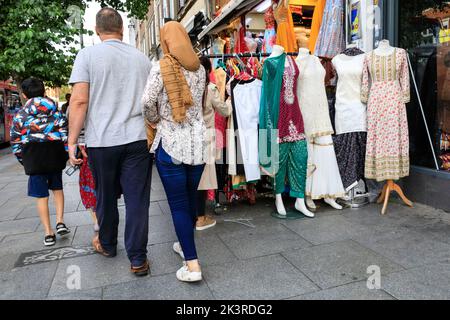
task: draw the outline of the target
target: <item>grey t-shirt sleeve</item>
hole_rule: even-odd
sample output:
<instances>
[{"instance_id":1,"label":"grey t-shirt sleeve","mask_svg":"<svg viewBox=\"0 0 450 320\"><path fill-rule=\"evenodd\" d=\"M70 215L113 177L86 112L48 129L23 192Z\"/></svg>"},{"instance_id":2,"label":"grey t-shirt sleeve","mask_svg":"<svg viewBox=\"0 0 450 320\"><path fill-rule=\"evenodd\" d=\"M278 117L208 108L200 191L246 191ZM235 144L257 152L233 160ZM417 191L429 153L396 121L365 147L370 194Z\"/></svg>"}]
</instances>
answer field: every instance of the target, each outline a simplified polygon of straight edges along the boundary
<instances>
[{"instance_id":1,"label":"grey t-shirt sleeve","mask_svg":"<svg viewBox=\"0 0 450 320\"><path fill-rule=\"evenodd\" d=\"M71 76L69 80L69 84L73 85L73 84L81 82L85 82L90 83L90 79L88 61L85 48L84 50L83 48L77 55L72 71Z\"/></svg>"}]
</instances>

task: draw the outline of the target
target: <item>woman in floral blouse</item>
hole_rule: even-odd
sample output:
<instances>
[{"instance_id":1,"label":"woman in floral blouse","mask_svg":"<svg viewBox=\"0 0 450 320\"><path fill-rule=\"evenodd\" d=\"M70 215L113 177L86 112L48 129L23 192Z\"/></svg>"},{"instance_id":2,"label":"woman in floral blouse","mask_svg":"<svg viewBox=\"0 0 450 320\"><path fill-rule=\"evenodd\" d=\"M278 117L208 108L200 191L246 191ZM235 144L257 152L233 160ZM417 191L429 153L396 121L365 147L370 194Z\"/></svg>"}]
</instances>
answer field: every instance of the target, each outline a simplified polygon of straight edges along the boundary
<instances>
[{"instance_id":1,"label":"woman in floral blouse","mask_svg":"<svg viewBox=\"0 0 450 320\"><path fill-rule=\"evenodd\" d=\"M181 281L192 282L199 281L203 278L198 260L194 238L194 231L197 213L197 190L204 167L205 135L206 129L202 112L202 103L206 82L206 76L205 71L193 49L187 32L181 24L173 21L165 24L160 33L164 57L159 63L153 67L147 83L143 98L143 111L148 128L150 149L156 155L156 165L166 192L173 219L176 233L179 241L174 244L173 248L185 261L183 267L178 270L176 276Z\"/></svg>"}]
</instances>

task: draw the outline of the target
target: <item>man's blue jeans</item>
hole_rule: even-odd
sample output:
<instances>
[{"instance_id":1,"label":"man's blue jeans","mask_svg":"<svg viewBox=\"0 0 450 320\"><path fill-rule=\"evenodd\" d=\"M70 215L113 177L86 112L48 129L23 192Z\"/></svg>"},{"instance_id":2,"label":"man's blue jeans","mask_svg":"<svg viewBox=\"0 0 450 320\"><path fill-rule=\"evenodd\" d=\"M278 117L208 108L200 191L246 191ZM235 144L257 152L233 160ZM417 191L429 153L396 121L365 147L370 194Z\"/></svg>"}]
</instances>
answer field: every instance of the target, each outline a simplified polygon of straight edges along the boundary
<instances>
[{"instance_id":1,"label":"man's blue jeans","mask_svg":"<svg viewBox=\"0 0 450 320\"><path fill-rule=\"evenodd\" d=\"M197 190L203 171L204 165L193 166L184 164L175 164L172 160L171 156L167 154L160 144L156 152L156 166L166 193L173 220L174 225L177 236L182 248L186 261L197 259L197 255L194 237L194 230L197 217Z\"/></svg>"}]
</instances>

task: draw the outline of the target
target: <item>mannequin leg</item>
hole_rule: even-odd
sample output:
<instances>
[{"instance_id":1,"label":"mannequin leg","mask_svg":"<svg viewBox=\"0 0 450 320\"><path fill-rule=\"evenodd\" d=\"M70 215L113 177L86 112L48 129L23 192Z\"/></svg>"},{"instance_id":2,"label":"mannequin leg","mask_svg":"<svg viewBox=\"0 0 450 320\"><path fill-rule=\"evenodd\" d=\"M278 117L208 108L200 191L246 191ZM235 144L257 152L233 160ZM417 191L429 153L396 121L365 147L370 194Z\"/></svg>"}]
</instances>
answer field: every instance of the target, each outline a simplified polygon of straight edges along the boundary
<instances>
[{"instance_id":1,"label":"mannequin leg","mask_svg":"<svg viewBox=\"0 0 450 320\"><path fill-rule=\"evenodd\" d=\"M324 202L328 204L335 209L340 210L344 209L343 208L342 206L337 203L335 199L331 198L326 198L325 197Z\"/></svg>"},{"instance_id":2,"label":"mannequin leg","mask_svg":"<svg viewBox=\"0 0 450 320\"><path fill-rule=\"evenodd\" d=\"M287 171L288 155L288 143L284 143L279 145L279 167L274 179L274 188L276 196L276 199L275 203L278 214L285 216L287 213L282 198L282 194L285 190L285 183Z\"/></svg>"},{"instance_id":3,"label":"mannequin leg","mask_svg":"<svg viewBox=\"0 0 450 320\"><path fill-rule=\"evenodd\" d=\"M307 171L307 160L308 156L307 147L306 141L300 141L289 144L291 147L289 151L288 168L288 175L291 189L290 196L297 199L295 205L296 210L302 213L306 216L312 218L314 217L314 214L307 209L304 198L305 196L306 183Z\"/></svg>"},{"instance_id":4,"label":"mannequin leg","mask_svg":"<svg viewBox=\"0 0 450 320\"><path fill-rule=\"evenodd\" d=\"M304 198L297 198L295 205L296 210L297 210L302 213L306 216L312 218L316 217L315 216L315 214L309 211L306 206Z\"/></svg>"},{"instance_id":5,"label":"mannequin leg","mask_svg":"<svg viewBox=\"0 0 450 320\"><path fill-rule=\"evenodd\" d=\"M275 202L277 211L279 215L281 215L286 216L287 214L283 201L282 196L282 194L276 194L276 200Z\"/></svg>"},{"instance_id":6,"label":"mannequin leg","mask_svg":"<svg viewBox=\"0 0 450 320\"><path fill-rule=\"evenodd\" d=\"M307 196L306 199L306 203L307 207L313 210L316 210L317 208L314 202L310 196Z\"/></svg>"}]
</instances>

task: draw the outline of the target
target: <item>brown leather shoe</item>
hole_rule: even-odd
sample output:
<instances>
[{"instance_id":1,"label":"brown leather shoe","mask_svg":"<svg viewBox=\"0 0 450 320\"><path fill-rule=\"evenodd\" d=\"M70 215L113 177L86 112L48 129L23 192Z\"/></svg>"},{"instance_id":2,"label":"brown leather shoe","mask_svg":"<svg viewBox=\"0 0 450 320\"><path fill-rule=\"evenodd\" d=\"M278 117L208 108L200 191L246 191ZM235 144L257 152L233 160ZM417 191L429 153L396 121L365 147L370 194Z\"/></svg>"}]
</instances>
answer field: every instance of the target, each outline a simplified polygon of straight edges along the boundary
<instances>
[{"instance_id":1,"label":"brown leather shoe","mask_svg":"<svg viewBox=\"0 0 450 320\"><path fill-rule=\"evenodd\" d=\"M143 265L139 267L135 267L131 266L130 270L135 276L140 277L146 276L148 275L150 270L149 262L147 259Z\"/></svg>"},{"instance_id":2,"label":"brown leather shoe","mask_svg":"<svg viewBox=\"0 0 450 320\"><path fill-rule=\"evenodd\" d=\"M115 255L116 254L111 254L105 251L102 246L100 242L99 237L97 234L93 239L92 242L93 247L96 252L106 257L114 257Z\"/></svg>"}]
</instances>

